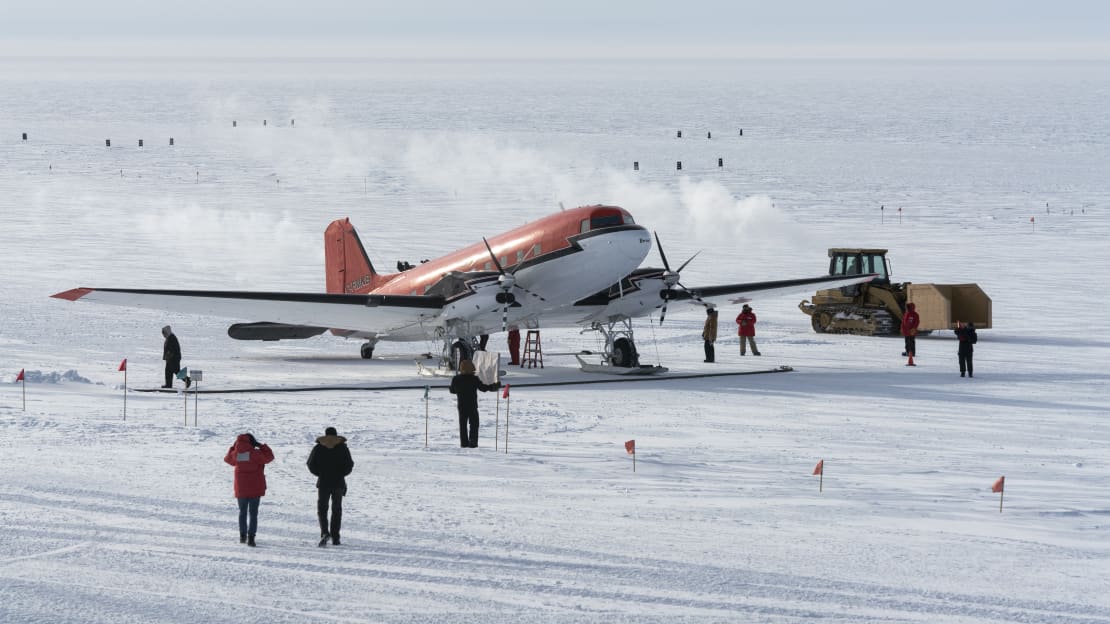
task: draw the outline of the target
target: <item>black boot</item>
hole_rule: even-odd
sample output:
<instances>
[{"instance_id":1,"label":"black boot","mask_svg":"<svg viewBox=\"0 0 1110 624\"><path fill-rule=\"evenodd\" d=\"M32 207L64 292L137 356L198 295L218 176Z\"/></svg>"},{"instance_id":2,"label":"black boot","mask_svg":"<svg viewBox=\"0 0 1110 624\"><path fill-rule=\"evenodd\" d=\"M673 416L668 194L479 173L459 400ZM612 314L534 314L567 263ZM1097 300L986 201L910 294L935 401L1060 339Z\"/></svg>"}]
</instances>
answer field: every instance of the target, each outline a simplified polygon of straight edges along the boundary
<instances>
[{"instance_id":1,"label":"black boot","mask_svg":"<svg viewBox=\"0 0 1110 624\"><path fill-rule=\"evenodd\" d=\"M247 545L251 547L255 547L256 545L255 540L255 536L254 534L250 534L247 538Z\"/></svg>"},{"instance_id":2,"label":"black boot","mask_svg":"<svg viewBox=\"0 0 1110 624\"><path fill-rule=\"evenodd\" d=\"M241 533L240 536L240 542L241 544L246 543L247 539L247 535L245 533Z\"/></svg>"},{"instance_id":3,"label":"black boot","mask_svg":"<svg viewBox=\"0 0 1110 624\"><path fill-rule=\"evenodd\" d=\"M325 547L331 536L328 532L323 532L319 541L318 546L321 547Z\"/></svg>"}]
</instances>

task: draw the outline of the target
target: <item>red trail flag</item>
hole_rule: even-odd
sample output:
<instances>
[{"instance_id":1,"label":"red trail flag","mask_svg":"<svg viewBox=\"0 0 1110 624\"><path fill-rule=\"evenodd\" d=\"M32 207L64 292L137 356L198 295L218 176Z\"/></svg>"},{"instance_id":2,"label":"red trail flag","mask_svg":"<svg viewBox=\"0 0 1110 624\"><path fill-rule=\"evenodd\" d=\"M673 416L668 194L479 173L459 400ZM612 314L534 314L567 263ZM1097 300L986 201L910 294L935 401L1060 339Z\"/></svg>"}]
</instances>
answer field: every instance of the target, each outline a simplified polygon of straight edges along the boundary
<instances>
[{"instance_id":1,"label":"red trail flag","mask_svg":"<svg viewBox=\"0 0 1110 624\"><path fill-rule=\"evenodd\" d=\"M506 384L503 389L502 398L509 398L510 392L510 384Z\"/></svg>"},{"instance_id":2,"label":"red trail flag","mask_svg":"<svg viewBox=\"0 0 1110 624\"><path fill-rule=\"evenodd\" d=\"M993 484L991 490L994 493L1000 493L1004 491L1004 483L1005 477L1001 475Z\"/></svg>"},{"instance_id":3,"label":"red trail flag","mask_svg":"<svg viewBox=\"0 0 1110 624\"><path fill-rule=\"evenodd\" d=\"M815 475L823 475L823 458L816 465L812 474Z\"/></svg>"},{"instance_id":4,"label":"red trail flag","mask_svg":"<svg viewBox=\"0 0 1110 624\"><path fill-rule=\"evenodd\" d=\"M24 381L25 379L25 374L24 369L21 369L16 378L15 381Z\"/></svg>"},{"instance_id":5,"label":"red trail flag","mask_svg":"<svg viewBox=\"0 0 1110 624\"><path fill-rule=\"evenodd\" d=\"M122 372L126 372L127 370L127 360L125 357L121 362L119 366L118 371Z\"/></svg>"},{"instance_id":6,"label":"red trail flag","mask_svg":"<svg viewBox=\"0 0 1110 624\"><path fill-rule=\"evenodd\" d=\"M628 454L635 454L635 440L630 440L625 442L625 449Z\"/></svg>"}]
</instances>

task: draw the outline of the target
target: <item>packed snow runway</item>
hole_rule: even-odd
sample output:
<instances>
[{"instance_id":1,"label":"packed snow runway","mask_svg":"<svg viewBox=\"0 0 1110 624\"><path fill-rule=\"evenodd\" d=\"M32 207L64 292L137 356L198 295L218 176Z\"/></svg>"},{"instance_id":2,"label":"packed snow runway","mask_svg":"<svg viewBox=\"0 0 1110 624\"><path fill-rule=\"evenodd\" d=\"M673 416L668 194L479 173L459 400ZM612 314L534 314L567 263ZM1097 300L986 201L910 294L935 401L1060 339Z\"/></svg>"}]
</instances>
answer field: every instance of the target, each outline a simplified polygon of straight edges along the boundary
<instances>
[{"instance_id":1,"label":"packed snow runway","mask_svg":"<svg viewBox=\"0 0 1110 624\"><path fill-rule=\"evenodd\" d=\"M289 77L276 62L247 82L207 78L203 67L175 76L106 62L82 80L42 80L24 68L0 67L0 426L0 622L957 622L1109 623L1110 349L1100 297L1110 283L1109 125L1100 107L1110 93L1105 66L972 67L741 64L713 77L676 68L662 81L650 66L549 68L543 82L521 67L324 66ZM979 283L994 300L994 328L980 331L973 379L960 379L951 331L920 338L916 368L905 367L901 339L814 334L795 296L755 301L760 358L739 356L733 307L723 308L716 364L702 363L702 308L671 305L665 321L637 325L641 357L679 376L792 368L791 372L548 387L528 383L585 378L570 355L549 357L543 371L510 369L509 441L504 452L505 401L481 394L481 447L459 448L454 396L434 386L426 403L413 360L432 343L379 344L373 361L360 360L357 343L328 335L297 342L245 343L228 339L226 320L60 301L48 295L78 286L324 291L322 230L332 219L350 215L376 264L433 257L558 209L558 204L619 204L660 235L672 260L703 251L682 275L686 285L817 276L827 269L826 247L888 247L896 281ZM326 425L347 437L355 463L344 505L344 545L318 549L314 481L304 461ZM255 549L239 545L227 447L246 430L274 448ZM186 366L205 371L201 397L129 391L124 420L121 360L128 357L128 386L147 389L161 384L161 325L180 336ZM599 348L592 334L545 329L544 351L565 354ZM677 127L715 129L713 140L674 138ZM1004 509L989 487L1006 475ZM636 439L636 471L623 443ZM812 469L824 459L823 491ZM238 387L273 392L218 393Z\"/></svg>"}]
</instances>

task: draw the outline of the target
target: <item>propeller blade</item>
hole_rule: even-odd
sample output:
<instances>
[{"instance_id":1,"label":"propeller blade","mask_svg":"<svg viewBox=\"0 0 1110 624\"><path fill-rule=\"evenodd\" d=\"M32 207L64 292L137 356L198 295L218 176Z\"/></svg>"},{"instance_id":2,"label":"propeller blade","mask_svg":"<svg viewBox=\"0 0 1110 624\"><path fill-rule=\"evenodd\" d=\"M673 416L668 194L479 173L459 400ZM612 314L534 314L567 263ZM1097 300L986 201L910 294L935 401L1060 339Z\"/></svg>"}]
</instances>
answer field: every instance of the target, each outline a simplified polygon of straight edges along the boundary
<instances>
[{"instance_id":1,"label":"propeller blade","mask_svg":"<svg viewBox=\"0 0 1110 624\"><path fill-rule=\"evenodd\" d=\"M666 299L661 310L661 314L659 323L662 325L665 318L668 302Z\"/></svg>"},{"instance_id":2,"label":"propeller blade","mask_svg":"<svg viewBox=\"0 0 1110 624\"><path fill-rule=\"evenodd\" d=\"M690 294L690 296L696 300L703 305L708 305L697 293L696 291L691 290L680 283L676 284L685 291Z\"/></svg>"},{"instance_id":3,"label":"propeller blade","mask_svg":"<svg viewBox=\"0 0 1110 624\"><path fill-rule=\"evenodd\" d=\"M658 236L657 232L653 231L656 241L658 250L663 263L665 268L669 273L670 267L664 252Z\"/></svg>"},{"instance_id":4,"label":"propeller blade","mask_svg":"<svg viewBox=\"0 0 1110 624\"><path fill-rule=\"evenodd\" d=\"M506 274L504 270L498 259L492 250L488 242L484 236L483 241L499 273L503 275Z\"/></svg>"},{"instance_id":5,"label":"propeller blade","mask_svg":"<svg viewBox=\"0 0 1110 624\"><path fill-rule=\"evenodd\" d=\"M699 250L684 263L680 266L676 272L679 273L698 255L699 255L701 250Z\"/></svg>"}]
</instances>

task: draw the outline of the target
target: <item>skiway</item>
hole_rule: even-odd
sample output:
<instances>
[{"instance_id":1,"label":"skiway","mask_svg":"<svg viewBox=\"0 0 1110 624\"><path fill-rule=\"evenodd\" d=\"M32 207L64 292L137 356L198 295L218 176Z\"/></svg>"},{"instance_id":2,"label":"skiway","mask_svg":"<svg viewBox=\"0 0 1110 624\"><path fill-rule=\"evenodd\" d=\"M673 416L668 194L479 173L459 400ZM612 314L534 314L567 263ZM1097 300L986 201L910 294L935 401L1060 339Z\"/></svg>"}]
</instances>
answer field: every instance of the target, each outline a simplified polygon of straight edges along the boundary
<instances>
[{"instance_id":1,"label":"skiway","mask_svg":"<svg viewBox=\"0 0 1110 624\"><path fill-rule=\"evenodd\" d=\"M736 370L701 373L695 372L670 373L661 375L627 375L607 377L585 374L570 376L550 376L544 379L522 380L512 379L511 384L513 389L536 387L560 387L603 384L649 382L663 382L759 375L792 372L793 368L788 365L750 370ZM422 392L426 389L447 391L449 384L421 384L412 382L396 383L370 383L353 384L224 388L206 388L199 390L164 389L159 387L132 389L137 392L173 394L202 395L264 393L291 393L337 391L405 391ZM583 374L587 371L576 371Z\"/></svg>"},{"instance_id":2,"label":"skiway","mask_svg":"<svg viewBox=\"0 0 1110 624\"><path fill-rule=\"evenodd\" d=\"M363 341L361 356L370 359L378 341L435 341L440 347L440 365L445 368L471 355L479 346L481 336L514 328L530 329L576 327L601 333L605 343L596 370L641 369L631 321L659 312L659 323L664 323L670 302L710 307L747 302L756 297L804 293L815 287L833 288L868 282L874 275L829 276L689 287L681 282L681 273L697 253L673 271L660 243L622 207L595 205L563 210L415 266L399 262L397 274L378 273L348 217L334 221L324 230L326 293L101 288L77 287L51 296L61 299L246 320L227 329L233 339L271 341L309 338L326 332ZM654 240L663 268L641 267Z\"/></svg>"}]
</instances>

